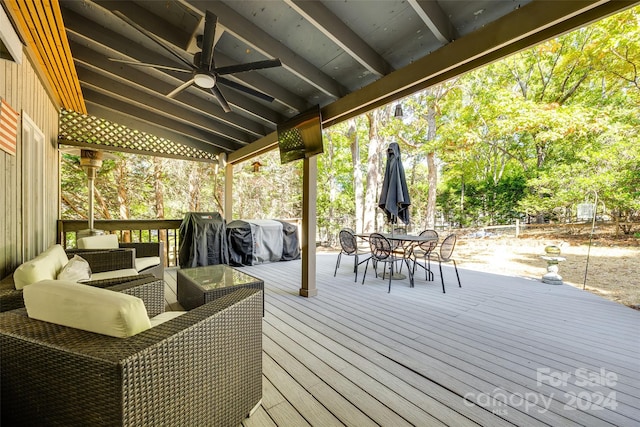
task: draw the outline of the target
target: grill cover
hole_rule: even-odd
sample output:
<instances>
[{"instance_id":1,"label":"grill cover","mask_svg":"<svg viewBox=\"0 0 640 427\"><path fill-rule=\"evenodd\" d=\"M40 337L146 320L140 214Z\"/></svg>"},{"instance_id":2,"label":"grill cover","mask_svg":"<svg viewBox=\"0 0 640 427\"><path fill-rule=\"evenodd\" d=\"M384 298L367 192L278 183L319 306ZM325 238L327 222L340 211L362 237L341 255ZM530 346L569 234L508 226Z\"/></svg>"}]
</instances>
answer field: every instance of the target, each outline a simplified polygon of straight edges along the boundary
<instances>
[{"instance_id":1,"label":"grill cover","mask_svg":"<svg viewBox=\"0 0 640 427\"><path fill-rule=\"evenodd\" d=\"M179 230L180 243L179 252L179 264L181 268L185 268L219 264L228 264L228 253L226 235L226 226L225 221L219 213L215 212L189 212L186 213Z\"/></svg>"},{"instance_id":2,"label":"grill cover","mask_svg":"<svg viewBox=\"0 0 640 427\"><path fill-rule=\"evenodd\" d=\"M231 265L253 265L284 260L290 260L299 258L300 254L297 235L297 226L280 221L270 220L234 220L227 225L227 230L229 254L229 261Z\"/></svg>"}]
</instances>

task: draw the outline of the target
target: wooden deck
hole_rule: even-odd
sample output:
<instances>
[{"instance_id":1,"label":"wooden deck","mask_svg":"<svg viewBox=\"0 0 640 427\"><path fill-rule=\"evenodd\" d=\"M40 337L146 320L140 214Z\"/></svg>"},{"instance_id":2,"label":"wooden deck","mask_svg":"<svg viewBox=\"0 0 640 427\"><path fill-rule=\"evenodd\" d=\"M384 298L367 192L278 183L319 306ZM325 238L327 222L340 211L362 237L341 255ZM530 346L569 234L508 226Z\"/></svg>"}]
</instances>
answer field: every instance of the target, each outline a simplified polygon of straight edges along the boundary
<instances>
[{"instance_id":1,"label":"wooden deck","mask_svg":"<svg viewBox=\"0 0 640 427\"><path fill-rule=\"evenodd\" d=\"M353 259L344 259L334 279L335 254L317 255L317 298L299 297L301 262L293 261L245 267L241 270L265 280L266 310L263 325L263 402L259 409L243 426L367 426L371 425L462 426L538 426L636 426L640 424L640 312L566 285L560 286L544 285L540 281L460 270L463 288L458 288L453 270L445 267L446 294L442 294L438 274L434 283L417 276L415 289L408 286L408 280L394 280L390 295L387 291L387 282L368 273L365 285L354 283ZM175 268L166 273L168 303L175 309Z\"/></svg>"}]
</instances>

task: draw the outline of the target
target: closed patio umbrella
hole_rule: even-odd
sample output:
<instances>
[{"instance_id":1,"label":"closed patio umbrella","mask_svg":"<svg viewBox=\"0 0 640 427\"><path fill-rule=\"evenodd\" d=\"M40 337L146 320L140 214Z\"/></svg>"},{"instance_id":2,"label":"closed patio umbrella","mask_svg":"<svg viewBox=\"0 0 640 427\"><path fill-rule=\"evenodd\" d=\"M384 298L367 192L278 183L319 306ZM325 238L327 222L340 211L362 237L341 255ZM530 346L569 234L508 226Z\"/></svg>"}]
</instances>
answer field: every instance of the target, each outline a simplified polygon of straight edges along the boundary
<instances>
[{"instance_id":1,"label":"closed patio umbrella","mask_svg":"<svg viewBox=\"0 0 640 427\"><path fill-rule=\"evenodd\" d=\"M378 205L385 213L388 221L392 224L396 224L399 218L404 224L409 224L409 207L411 203L405 176L404 168L401 160L399 144L395 143L390 143L387 152L387 159L381 194Z\"/></svg>"}]
</instances>

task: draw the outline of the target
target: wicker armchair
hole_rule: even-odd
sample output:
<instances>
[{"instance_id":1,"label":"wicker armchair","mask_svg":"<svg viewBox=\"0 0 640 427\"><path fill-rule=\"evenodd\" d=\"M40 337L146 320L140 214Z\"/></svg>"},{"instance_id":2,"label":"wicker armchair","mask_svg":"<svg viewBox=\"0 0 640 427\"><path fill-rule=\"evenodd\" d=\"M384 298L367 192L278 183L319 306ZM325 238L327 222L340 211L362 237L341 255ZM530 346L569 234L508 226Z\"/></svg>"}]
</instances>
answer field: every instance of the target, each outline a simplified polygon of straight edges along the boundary
<instances>
[{"instance_id":1,"label":"wicker armchair","mask_svg":"<svg viewBox=\"0 0 640 427\"><path fill-rule=\"evenodd\" d=\"M70 259L76 254L87 260L93 273L135 268L135 261L136 251L132 249L121 249L105 251L84 250L74 249L69 249L65 251ZM0 281L0 312L2 312L24 307L22 290L15 289L12 275ZM104 288L127 283L140 278L145 278L150 281L149 275L142 275L140 276L127 276L110 279L98 280L88 281L84 284ZM164 302L162 307L164 310Z\"/></svg>"},{"instance_id":2,"label":"wicker armchair","mask_svg":"<svg viewBox=\"0 0 640 427\"><path fill-rule=\"evenodd\" d=\"M0 314L0 366L3 425L126 426L154 425L225 426L239 425L262 400L262 297L260 289L240 289L232 293L190 311L183 315L128 338L115 338L27 318L25 308Z\"/></svg>"},{"instance_id":3,"label":"wicker armchair","mask_svg":"<svg viewBox=\"0 0 640 427\"><path fill-rule=\"evenodd\" d=\"M164 279L164 270L165 266L163 261L165 256L164 253L164 242L138 242L136 243L119 243L119 248L132 248L136 250L136 258L155 257L159 257L160 262L159 264L140 271L140 274L151 274L160 279Z\"/></svg>"},{"instance_id":4,"label":"wicker armchair","mask_svg":"<svg viewBox=\"0 0 640 427\"><path fill-rule=\"evenodd\" d=\"M124 248L135 249L135 267L141 275L149 273L160 279L164 279L164 260L165 258L163 242L141 242L129 243L119 242L116 234L106 234L108 235L89 236L78 239L77 243L79 248L86 250L111 250L119 248Z\"/></svg>"}]
</instances>

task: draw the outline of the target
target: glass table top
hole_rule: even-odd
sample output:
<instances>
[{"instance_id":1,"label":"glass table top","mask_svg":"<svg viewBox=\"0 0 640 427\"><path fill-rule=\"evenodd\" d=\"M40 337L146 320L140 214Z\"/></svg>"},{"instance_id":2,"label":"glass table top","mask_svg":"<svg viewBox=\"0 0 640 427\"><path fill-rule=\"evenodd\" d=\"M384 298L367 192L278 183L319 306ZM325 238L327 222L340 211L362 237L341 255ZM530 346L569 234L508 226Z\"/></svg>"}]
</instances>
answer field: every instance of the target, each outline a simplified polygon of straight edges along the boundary
<instances>
[{"instance_id":1,"label":"glass table top","mask_svg":"<svg viewBox=\"0 0 640 427\"><path fill-rule=\"evenodd\" d=\"M204 289L215 289L248 284L261 281L259 279L244 273L236 269L223 264L215 265L191 268L187 268L178 270L183 276L196 283Z\"/></svg>"}]
</instances>

